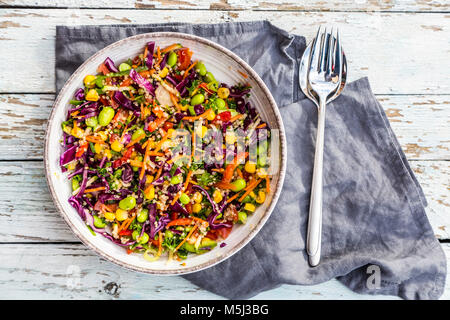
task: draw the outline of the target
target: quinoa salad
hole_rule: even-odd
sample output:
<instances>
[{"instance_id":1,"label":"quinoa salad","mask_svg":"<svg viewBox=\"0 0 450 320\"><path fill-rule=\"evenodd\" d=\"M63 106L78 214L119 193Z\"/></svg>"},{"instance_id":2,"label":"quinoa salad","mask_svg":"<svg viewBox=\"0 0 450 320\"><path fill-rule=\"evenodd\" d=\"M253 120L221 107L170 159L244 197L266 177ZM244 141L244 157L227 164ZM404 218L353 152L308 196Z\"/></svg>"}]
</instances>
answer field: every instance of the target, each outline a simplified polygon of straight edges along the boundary
<instances>
[{"instance_id":1,"label":"quinoa salad","mask_svg":"<svg viewBox=\"0 0 450 320\"><path fill-rule=\"evenodd\" d=\"M220 249L236 224L245 224L249 215L265 202L270 190L271 175L269 170L271 141L270 129L250 103L251 87L246 81L247 75L239 71L243 83L229 84L219 82L202 61L195 60L190 49L177 43L161 48L154 42L148 42L138 56L118 64L108 57L97 69L97 74L85 75L82 85L70 101L66 120L62 124L63 135L60 165L72 187L72 195L68 200L94 235L105 237L129 253L140 253L147 261L155 261L165 254L171 260L182 261L190 256Z\"/></svg>"}]
</instances>

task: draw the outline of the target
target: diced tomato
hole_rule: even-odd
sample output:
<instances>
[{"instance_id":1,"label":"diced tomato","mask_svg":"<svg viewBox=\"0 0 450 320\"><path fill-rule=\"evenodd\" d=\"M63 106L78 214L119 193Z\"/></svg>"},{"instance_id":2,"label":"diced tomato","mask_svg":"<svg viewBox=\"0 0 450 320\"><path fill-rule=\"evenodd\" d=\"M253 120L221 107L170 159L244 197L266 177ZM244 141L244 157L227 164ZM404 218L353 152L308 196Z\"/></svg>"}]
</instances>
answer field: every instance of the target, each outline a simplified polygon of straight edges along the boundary
<instances>
[{"instance_id":1,"label":"diced tomato","mask_svg":"<svg viewBox=\"0 0 450 320\"><path fill-rule=\"evenodd\" d=\"M161 126L161 125L165 120L165 118L158 118L153 121L149 123L148 130L149 132L153 132L154 131Z\"/></svg>"},{"instance_id":2,"label":"diced tomato","mask_svg":"<svg viewBox=\"0 0 450 320\"><path fill-rule=\"evenodd\" d=\"M185 207L186 211L190 214L192 214L192 204L190 203L186 204Z\"/></svg>"},{"instance_id":3,"label":"diced tomato","mask_svg":"<svg viewBox=\"0 0 450 320\"><path fill-rule=\"evenodd\" d=\"M129 249L126 250L127 254L130 254L134 252L133 250Z\"/></svg>"},{"instance_id":4,"label":"diced tomato","mask_svg":"<svg viewBox=\"0 0 450 320\"><path fill-rule=\"evenodd\" d=\"M113 168L115 169L119 167L123 164L123 161L120 159L118 159L114 161L112 165Z\"/></svg>"},{"instance_id":5,"label":"diced tomato","mask_svg":"<svg viewBox=\"0 0 450 320\"><path fill-rule=\"evenodd\" d=\"M171 220L177 220L178 218L178 213L176 212L172 212L171 216Z\"/></svg>"},{"instance_id":6,"label":"diced tomato","mask_svg":"<svg viewBox=\"0 0 450 320\"><path fill-rule=\"evenodd\" d=\"M181 81L183 78L183 76L178 74L174 74L173 76L177 81Z\"/></svg>"},{"instance_id":7,"label":"diced tomato","mask_svg":"<svg viewBox=\"0 0 450 320\"><path fill-rule=\"evenodd\" d=\"M178 67L179 70L185 70L189 67L191 59L192 53L188 48L183 48L177 51L178 58L178 62L181 64Z\"/></svg>"},{"instance_id":8,"label":"diced tomato","mask_svg":"<svg viewBox=\"0 0 450 320\"><path fill-rule=\"evenodd\" d=\"M79 146L79 147L77 151L75 156L77 157L75 158L78 158L82 156L87 149L89 144L86 142Z\"/></svg>"},{"instance_id":9,"label":"diced tomato","mask_svg":"<svg viewBox=\"0 0 450 320\"><path fill-rule=\"evenodd\" d=\"M109 74L110 72L108 68L103 64L103 63L99 65L97 71L103 73L105 75Z\"/></svg>"},{"instance_id":10,"label":"diced tomato","mask_svg":"<svg viewBox=\"0 0 450 320\"><path fill-rule=\"evenodd\" d=\"M168 121L164 123L163 128L166 132L170 129L173 128L173 124L172 122L168 122Z\"/></svg>"},{"instance_id":11,"label":"diced tomato","mask_svg":"<svg viewBox=\"0 0 450 320\"><path fill-rule=\"evenodd\" d=\"M216 234L222 238L225 239L228 237L232 230L232 227L222 227L224 228L216 229Z\"/></svg>"},{"instance_id":12,"label":"diced tomato","mask_svg":"<svg viewBox=\"0 0 450 320\"><path fill-rule=\"evenodd\" d=\"M102 105L107 106L111 105L110 104L108 100L101 96L100 95L100 99L99 99Z\"/></svg>"},{"instance_id":13,"label":"diced tomato","mask_svg":"<svg viewBox=\"0 0 450 320\"><path fill-rule=\"evenodd\" d=\"M127 229L128 230L121 230L119 233L119 235L124 236L130 236L132 235L132 231Z\"/></svg>"},{"instance_id":14,"label":"diced tomato","mask_svg":"<svg viewBox=\"0 0 450 320\"><path fill-rule=\"evenodd\" d=\"M218 237L218 236L215 232L215 230L209 230L207 234L206 233L206 237L212 239L212 240L216 240Z\"/></svg>"},{"instance_id":15,"label":"diced tomato","mask_svg":"<svg viewBox=\"0 0 450 320\"><path fill-rule=\"evenodd\" d=\"M219 121L226 122L230 120L231 118L231 112L229 111L226 111L219 113L213 121L214 122Z\"/></svg>"}]
</instances>

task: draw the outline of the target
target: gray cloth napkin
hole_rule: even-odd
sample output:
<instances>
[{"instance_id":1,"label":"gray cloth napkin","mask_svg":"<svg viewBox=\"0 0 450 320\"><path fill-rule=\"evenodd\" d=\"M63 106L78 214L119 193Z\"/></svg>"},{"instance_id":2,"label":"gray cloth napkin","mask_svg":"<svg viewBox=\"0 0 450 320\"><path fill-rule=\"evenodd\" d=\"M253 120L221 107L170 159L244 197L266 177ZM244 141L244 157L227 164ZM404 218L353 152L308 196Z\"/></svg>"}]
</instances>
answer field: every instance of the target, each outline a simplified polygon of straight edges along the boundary
<instances>
[{"instance_id":1,"label":"gray cloth napkin","mask_svg":"<svg viewBox=\"0 0 450 320\"><path fill-rule=\"evenodd\" d=\"M228 298L249 298L263 291L285 284L312 285L336 278L350 288L358 293L397 295L406 299L438 299L443 293L446 275L446 259L443 251L434 235L425 213L426 199L389 124L387 117L372 92L366 78L348 84L342 94L327 109L324 166L322 259L319 267L309 268L305 245L317 116L317 109L302 93L298 84L298 71L299 61L305 48L305 38L286 33L265 21L194 25L190 24L169 24L56 27L56 87L58 91L79 65L98 50L120 39L142 33L158 31L172 31L190 33L210 39L233 51L249 63L265 82L279 105L287 135L288 154L286 179L278 203L269 220L255 238L234 256L213 267L184 277L200 287Z\"/></svg>"}]
</instances>

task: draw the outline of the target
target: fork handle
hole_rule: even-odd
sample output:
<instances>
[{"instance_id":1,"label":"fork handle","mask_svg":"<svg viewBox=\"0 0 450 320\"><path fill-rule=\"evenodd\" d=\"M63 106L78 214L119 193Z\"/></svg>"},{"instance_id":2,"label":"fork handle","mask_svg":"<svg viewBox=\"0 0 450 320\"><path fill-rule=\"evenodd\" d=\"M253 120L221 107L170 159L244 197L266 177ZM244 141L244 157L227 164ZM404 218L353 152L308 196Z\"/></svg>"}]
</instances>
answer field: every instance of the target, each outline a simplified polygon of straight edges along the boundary
<instances>
[{"instance_id":1,"label":"fork handle","mask_svg":"<svg viewBox=\"0 0 450 320\"><path fill-rule=\"evenodd\" d=\"M320 102L318 110L318 118L317 133L315 151L313 175L312 181L309 213L307 235L307 252L309 256L309 262L312 267L319 265L321 250L322 217L322 201L323 179L323 163L324 141L325 117L326 103L326 99L320 99Z\"/></svg>"}]
</instances>

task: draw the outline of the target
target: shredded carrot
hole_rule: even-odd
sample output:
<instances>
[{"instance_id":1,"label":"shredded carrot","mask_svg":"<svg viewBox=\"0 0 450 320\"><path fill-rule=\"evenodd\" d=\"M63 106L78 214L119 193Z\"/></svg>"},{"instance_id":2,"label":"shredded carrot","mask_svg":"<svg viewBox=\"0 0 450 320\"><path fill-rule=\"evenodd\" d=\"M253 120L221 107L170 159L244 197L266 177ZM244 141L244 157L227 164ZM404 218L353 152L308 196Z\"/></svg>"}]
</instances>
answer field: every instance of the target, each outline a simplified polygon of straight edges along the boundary
<instances>
[{"instance_id":1,"label":"shredded carrot","mask_svg":"<svg viewBox=\"0 0 450 320\"><path fill-rule=\"evenodd\" d=\"M239 70L238 69L238 73L244 77L244 78L248 78L248 75L245 73Z\"/></svg>"},{"instance_id":2,"label":"shredded carrot","mask_svg":"<svg viewBox=\"0 0 450 320\"><path fill-rule=\"evenodd\" d=\"M147 57L148 53L148 46L145 46L144 53L144 57L143 55L144 59L144 61Z\"/></svg>"},{"instance_id":3,"label":"shredded carrot","mask_svg":"<svg viewBox=\"0 0 450 320\"><path fill-rule=\"evenodd\" d=\"M266 176L265 180L266 182L266 192L267 194L270 193L270 181L269 176Z\"/></svg>"},{"instance_id":4,"label":"shredded carrot","mask_svg":"<svg viewBox=\"0 0 450 320\"><path fill-rule=\"evenodd\" d=\"M229 121L232 122L233 122L243 117L245 115L241 114L238 114L236 115L232 117L231 117Z\"/></svg>"},{"instance_id":5,"label":"shredded carrot","mask_svg":"<svg viewBox=\"0 0 450 320\"><path fill-rule=\"evenodd\" d=\"M243 201L245 197L251 193L262 180L263 179L259 179L251 186L253 187L251 187L240 197L238 201L241 202Z\"/></svg>"},{"instance_id":6,"label":"shredded carrot","mask_svg":"<svg viewBox=\"0 0 450 320\"><path fill-rule=\"evenodd\" d=\"M87 141L95 143L104 144L105 142L99 138L97 137L91 136L87 136L86 138L86 142Z\"/></svg>"},{"instance_id":7,"label":"shredded carrot","mask_svg":"<svg viewBox=\"0 0 450 320\"><path fill-rule=\"evenodd\" d=\"M182 191L183 193L184 189L185 191L190 181L191 177L193 173L193 172L191 169L187 174L185 183L183 187Z\"/></svg>"},{"instance_id":8,"label":"shredded carrot","mask_svg":"<svg viewBox=\"0 0 450 320\"><path fill-rule=\"evenodd\" d=\"M171 45L170 45L161 50L161 53L165 53L173 50L178 48L180 45L176 43Z\"/></svg>"},{"instance_id":9,"label":"shredded carrot","mask_svg":"<svg viewBox=\"0 0 450 320\"><path fill-rule=\"evenodd\" d=\"M259 125L255 128L258 129L266 127L266 123L264 123Z\"/></svg>"},{"instance_id":10,"label":"shredded carrot","mask_svg":"<svg viewBox=\"0 0 450 320\"><path fill-rule=\"evenodd\" d=\"M125 80L121 83L120 87L125 87L130 85L132 81L132 78L129 78Z\"/></svg>"},{"instance_id":11,"label":"shredded carrot","mask_svg":"<svg viewBox=\"0 0 450 320\"><path fill-rule=\"evenodd\" d=\"M126 145L126 148L128 148L132 146L138 142L143 138L145 137L145 133L143 133Z\"/></svg>"},{"instance_id":12,"label":"shredded carrot","mask_svg":"<svg viewBox=\"0 0 450 320\"><path fill-rule=\"evenodd\" d=\"M177 193L173 199L171 203L172 206L177 202L182 193L181 191Z\"/></svg>"},{"instance_id":13,"label":"shredded carrot","mask_svg":"<svg viewBox=\"0 0 450 320\"><path fill-rule=\"evenodd\" d=\"M161 176L163 168L163 165L160 165L162 166L158 169L157 174L154 179L155 180L156 180Z\"/></svg>"},{"instance_id":14,"label":"shredded carrot","mask_svg":"<svg viewBox=\"0 0 450 320\"><path fill-rule=\"evenodd\" d=\"M148 154L150 150L150 143L148 143L146 148L143 161L143 165L139 176L139 179L142 180L144 176L146 168L146 163L148 158Z\"/></svg>"},{"instance_id":15,"label":"shredded carrot","mask_svg":"<svg viewBox=\"0 0 450 320\"><path fill-rule=\"evenodd\" d=\"M154 152L160 151L159 150L164 142L169 138L169 133L166 133L163 137L158 143L155 147Z\"/></svg>"},{"instance_id":16,"label":"shredded carrot","mask_svg":"<svg viewBox=\"0 0 450 320\"><path fill-rule=\"evenodd\" d=\"M236 168L236 171L239 177L243 179L243 175L241 170L238 168Z\"/></svg>"},{"instance_id":17,"label":"shredded carrot","mask_svg":"<svg viewBox=\"0 0 450 320\"><path fill-rule=\"evenodd\" d=\"M143 162L136 160L130 160L130 165L135 167L139 167L142 168L143 164Z\"/></svg>"},{"instance_id":18,"label":"shredded carrot","mask_svg":"<svg viewBox=\"0 0 450 320\"><path fill-rule=\"evenodd\" d=\"M161 53L160 48L161 47L157 46L157 59L160 60L161 58Z\"/></svg>"},{"instance_id":19,"label":"shredded carrot","mask_svg":"<svg viewBox=\"0 0 450 320\"><path fill-rule=\"evenodd\" d=\"M191 116L183 117L182 119L184 120L193 121L206 118L210 114L213 109L208 109L203 113L197 116Z\"/></svg>"},{"instance_id":20,"label":"shredded carrot","mask_svg":"<svg viewBox=\"0 0 450 320\"><path fill-rule=\"evenodd\" d=\"M176 98L171 92L170 94L169 92L170 96L172 102L175 106L178 111L182 110L181 109L181 107L180 107Z\"/></svg>"},{"instance_id":21,"label":"shredded carrot","mask_svg":"<svg viewBox=\"0 0 450 320\"><path fill-rule=\"evenodd\" d=\"M224 169L222 168L217 168L219 169L214 168L212 169L211 170L211 171L220 172L218 173L224 172Z\"/></svg>"},{"instance_id":22,"label":"shredded carrot","mask_svg":"<svg viewBox=\"0 0 450 320\"><path fill-rule=\"evenodd\" d=\"M197 228L197 225L194 225L194 226L189 233L183 240L175 249L174 252L175 252L188 240Z\"/></svg>"},{"instance_id":23,"label":"shredded carrot","mask_svg":"<svg viewBox=\"0 0 450 320\"><path fill-rule=\"evenodd\" d=\"M158 251L157 255L160 256L162 252L162 234L160 230L158 233Z\"/></svg>"},{"instance_id":24,"label":"shredded carrot","mask_svg":"<svg viewBox=\"0 0 450 320\"><path fill-rule=\"evenodd\" d=\"M105 187L99 187L97 188L85 189L85 191L83 192L87 193L99 191L105 190Z\"/></svg>"},{"instance_id":25,"label":"shredded carrot","mask_svg":"<svg viewBox=\"0 0 450 320\"><path fill-rule=\"evenodd\" d=\"M198 61L195 61L191 64L192 65L188 67L185 71L184 76L183 74L183 78L184 80L187 76L190 70L196 65Z\"/></svg>"},{"instance_id":26,"label":"shredded carrot","mask_svg":"<svg viewBox=\"0 0 450 320\"><path fill-rule=\"evenodd\" d=\"M235 194L235 195L228 199L227 200L226 202L229 203L236 199L238 196L239 198L240 193L239 192Z\"/></svg>"}]
</instances>

